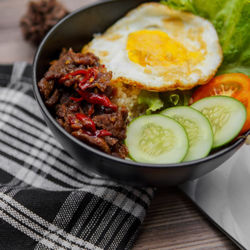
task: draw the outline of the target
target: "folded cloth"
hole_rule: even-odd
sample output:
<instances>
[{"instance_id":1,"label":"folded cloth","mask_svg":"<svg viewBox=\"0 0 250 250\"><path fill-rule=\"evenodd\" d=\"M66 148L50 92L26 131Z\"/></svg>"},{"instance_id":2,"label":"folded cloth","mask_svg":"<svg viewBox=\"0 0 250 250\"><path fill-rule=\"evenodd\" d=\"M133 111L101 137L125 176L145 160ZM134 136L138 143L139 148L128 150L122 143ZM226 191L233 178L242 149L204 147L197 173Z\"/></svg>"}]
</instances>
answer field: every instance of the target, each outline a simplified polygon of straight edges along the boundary
<instances>
[{"instance_id":1,"label":"folded cloth","mask_svg":"<svg viewBox=\"0 0 250 250\"><path fill-rule=\"evenodd\" d=\"M45 123L41 115L37 104L33 97L31 81L31 66L24 63L17 63L13 65L0 66L0 249L6 250L53 249L131 249L139 227L145 217L145 213L153 196L153 188L135 188L121 185L112 181L87 171L76 163L54 138Z\"/></svg>"}]
</instances>

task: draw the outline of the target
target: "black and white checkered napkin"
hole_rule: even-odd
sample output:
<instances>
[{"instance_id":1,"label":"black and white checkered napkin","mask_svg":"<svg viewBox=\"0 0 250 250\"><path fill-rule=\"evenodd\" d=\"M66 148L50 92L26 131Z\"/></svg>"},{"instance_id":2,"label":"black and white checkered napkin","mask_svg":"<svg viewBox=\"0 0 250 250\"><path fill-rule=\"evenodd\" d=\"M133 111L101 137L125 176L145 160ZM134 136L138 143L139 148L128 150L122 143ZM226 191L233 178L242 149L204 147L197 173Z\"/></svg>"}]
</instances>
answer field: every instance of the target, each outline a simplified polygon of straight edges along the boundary
<instances>
[{"instance_id":1,"label":"black and white checkered napkin","mask_svg":"<svg viewBox=\"0 0 250 250\"><path fill-rule=\"evenodd\" d=\"M18 63L11 66L0 66L0 250L57 249L131 249L138 229L144 218L147 209L153 196L153 190L149 188L135 188L123 186L86 171L80 167L76 163L54 138L44 122L32 93L31 78L31 67L25 63Z\"/></svg>"}]
</instances>

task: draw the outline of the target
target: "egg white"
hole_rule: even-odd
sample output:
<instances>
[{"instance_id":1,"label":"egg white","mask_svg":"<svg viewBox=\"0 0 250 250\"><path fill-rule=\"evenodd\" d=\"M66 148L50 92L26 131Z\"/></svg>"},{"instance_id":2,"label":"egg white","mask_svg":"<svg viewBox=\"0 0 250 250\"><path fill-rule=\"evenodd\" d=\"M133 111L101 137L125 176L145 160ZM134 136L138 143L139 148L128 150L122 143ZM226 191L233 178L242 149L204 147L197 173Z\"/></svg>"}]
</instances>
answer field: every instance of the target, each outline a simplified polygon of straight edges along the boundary
<instances>
[{"instance_id":1,"label":"egg white","mask_svg":"<svg viewBox=\"0 0 250 250\"><path fill-rule=\"evenodd\" d=\"M189 89L200 84L205 84L208 80L212 78L222 61L222 53L217 34L212 24L208 21L192 14L171 9L166 6L159 3L145 3L131 11L112 26L107 31L101 35L96 35L92 41L88 45L83 48L83 52L89 51L92 52L101 59L101 63L105 64L108 70L112 71L114 81L121 81L145 89L155 91L163 91L177 89ZM186 63L178 65L174 64L167 66L151 66L149 65L143 66L130 60L126 48L128 38L129 34L141 30L160 30L168 34L169 37L182 44L190 51L199 51L203 56L201 61L193 66Z\"/></svg>"}]
</instances>

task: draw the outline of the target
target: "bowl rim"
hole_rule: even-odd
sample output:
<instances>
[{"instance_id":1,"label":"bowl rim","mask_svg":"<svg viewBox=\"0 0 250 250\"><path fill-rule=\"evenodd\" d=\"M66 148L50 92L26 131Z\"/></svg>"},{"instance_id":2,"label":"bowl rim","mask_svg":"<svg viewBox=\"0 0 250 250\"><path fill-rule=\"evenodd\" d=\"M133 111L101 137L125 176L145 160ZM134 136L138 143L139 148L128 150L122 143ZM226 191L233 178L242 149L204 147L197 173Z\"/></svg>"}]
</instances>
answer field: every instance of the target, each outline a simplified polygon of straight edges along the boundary
<instances>
[{"instance_id":1,"label":"bowl rim","mask_svg":"<svg viewBox=\"0 0 250 250\"><path fill-rule=\"evenodd\" d=\"M98 5L104 5L108 3L115 2L114 0L103 0L102 2L98 1L94 3L91 3L74 11L67 15L56 24L52 28L46 35L40 44L36 52L33 62L32 76L33 86L33 92L38 104L43 112L53 125L65 136L70 140L82 147L86 150L88 150L95 154L108 160L116 162L124 165L142 168L160 168L175 168L192 167L195 165L210 161L210 160L215 159L231 151L240 145L250 133L250 129L246 132L231 144L231 145L203 158L195 160L184 162L179 163L163 164L158 164L137 162L130 160L126 159L122 159L108 154L101 151L79 140L70 134L62 127L60 125L51 114L45 105L38 88L38 81L36 75L37 70L37 66L42 49L47 40L54 31L65 22L69 20L73 16L82 12L88 9L93 8Z\"/></svg>"}]
</instances>

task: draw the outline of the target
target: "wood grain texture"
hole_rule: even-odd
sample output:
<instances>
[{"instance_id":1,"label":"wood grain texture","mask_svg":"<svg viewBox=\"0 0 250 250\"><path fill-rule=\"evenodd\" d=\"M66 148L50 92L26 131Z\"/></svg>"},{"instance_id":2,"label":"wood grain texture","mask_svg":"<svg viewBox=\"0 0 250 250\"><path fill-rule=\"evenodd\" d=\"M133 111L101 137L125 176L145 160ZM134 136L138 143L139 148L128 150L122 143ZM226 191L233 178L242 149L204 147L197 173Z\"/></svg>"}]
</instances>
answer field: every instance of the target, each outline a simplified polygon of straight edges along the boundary
<instances>
[{"instance_id":1,"label":"wood grain texture","mask_svg":"<svg viewBox=\"0 0 250 250\"><path fill-rule=\"evenodd\" d=\"M144 223L142 226L137 240L134 249L143 249L147 250L160 249L236 249L236 246L208 221L191 202L176 188L166 188L158 191L154 200L148 212ZM16 61L25 61L32 62L35 50L30 44L23 40L19 26L19 20L25 11L28 0L0 0L0 63L12 63ZM73 10L77 8L98 1L96 0L72 0L70 1L64 0L62 1L69 10Z\"/></svg>"},{"instance_id":2,"label":"wood grain texture","mask_svg":"<svg viewBox=\"0 0 250 250\"><path fill-rule=\"evenodd\" d=\"M176 188L159 189L148 212L146 218L142 227L134 249L152 250L155 249L237 249L235 245L227 238L213 225L207 220L187 197Z\"/></svg>"}]
</instances>

